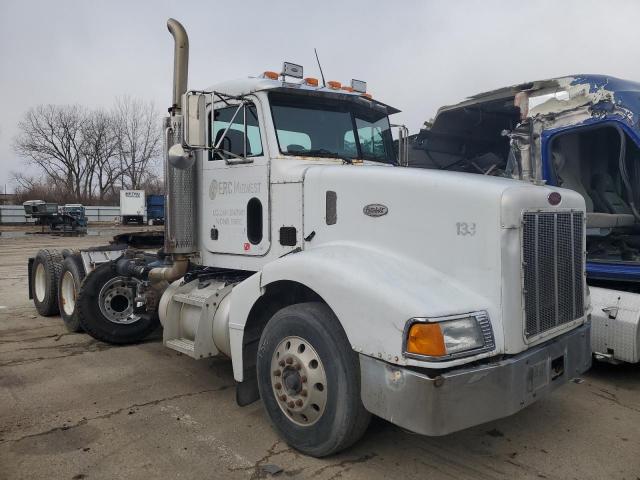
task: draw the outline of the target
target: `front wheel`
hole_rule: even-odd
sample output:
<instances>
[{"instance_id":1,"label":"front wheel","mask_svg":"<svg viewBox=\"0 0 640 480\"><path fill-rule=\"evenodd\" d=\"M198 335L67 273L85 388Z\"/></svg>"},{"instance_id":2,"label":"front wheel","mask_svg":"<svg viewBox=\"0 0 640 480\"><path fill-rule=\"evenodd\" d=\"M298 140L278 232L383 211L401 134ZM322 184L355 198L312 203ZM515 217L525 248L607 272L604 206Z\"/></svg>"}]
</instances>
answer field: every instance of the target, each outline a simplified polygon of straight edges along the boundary
<instances>
[{"instance_id":1,"label":"front wheel","mask_svg":"<svg viewBox=\"0 0 640 480\"><path fill-rule=\"evenodd\" d=\"M324 303L311 302L289 306L277 312L268 322L261 337L257 361L258 386L266 410L275 428L289 445L306 454L317 457L327 456L349 447L363 435L369 423L370 415L363 407L360 396L360 369L358 357L352 348L341 325L333 313Z\"/></svg>"}]
</instances>

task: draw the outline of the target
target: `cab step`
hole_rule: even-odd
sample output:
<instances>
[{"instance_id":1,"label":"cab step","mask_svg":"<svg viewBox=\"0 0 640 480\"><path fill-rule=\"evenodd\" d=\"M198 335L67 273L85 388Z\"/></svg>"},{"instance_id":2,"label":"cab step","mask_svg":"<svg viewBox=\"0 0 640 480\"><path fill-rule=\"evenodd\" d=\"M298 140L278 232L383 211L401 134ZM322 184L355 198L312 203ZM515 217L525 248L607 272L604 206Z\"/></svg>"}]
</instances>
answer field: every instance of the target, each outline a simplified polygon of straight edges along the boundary
<instances>
[{"instance_id":1,"label":"cab step","mask_svg":"<svg viewBox=\"0 0 640 480\"><path fill-rule=\"evenodd\" d=\"M172 349L196 359L195 350L195 343L191 340L184 338L177 338L166 341L166 346Z\"/></svg>"}]
</instances>

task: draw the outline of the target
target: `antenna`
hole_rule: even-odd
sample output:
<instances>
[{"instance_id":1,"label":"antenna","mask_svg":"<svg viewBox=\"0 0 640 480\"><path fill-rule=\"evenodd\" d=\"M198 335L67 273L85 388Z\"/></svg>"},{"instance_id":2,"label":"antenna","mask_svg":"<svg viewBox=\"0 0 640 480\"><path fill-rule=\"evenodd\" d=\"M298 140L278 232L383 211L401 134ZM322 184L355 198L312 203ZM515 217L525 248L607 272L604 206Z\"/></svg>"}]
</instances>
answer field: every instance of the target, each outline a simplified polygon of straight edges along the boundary
<instances>
[{"instance_id":1,"label":"antenna","mask_svg":"<svg viewBox=\"0 0 640 480\"><path fill-rule=\"evenodd\" d=\"M323 84L323 87L326 87L326 85L324 76L320 62L318 56L316 48L314 48L314 51L318 65L320 72Z\"/></svg>"}]
</instances>

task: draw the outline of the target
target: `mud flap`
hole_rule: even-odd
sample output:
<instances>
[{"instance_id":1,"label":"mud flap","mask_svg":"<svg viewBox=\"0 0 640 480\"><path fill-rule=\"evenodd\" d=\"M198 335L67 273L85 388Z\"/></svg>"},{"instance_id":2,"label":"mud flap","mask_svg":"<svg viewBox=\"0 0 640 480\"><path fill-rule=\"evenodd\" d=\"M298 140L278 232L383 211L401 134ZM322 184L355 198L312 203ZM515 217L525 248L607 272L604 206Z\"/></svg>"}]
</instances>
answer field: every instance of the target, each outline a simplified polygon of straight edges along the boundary
<instances>
[{"instance_id":1,"label":"mud flap","mask_svg":"<svg viewBox=\"0 0 640 480\"><path fill-rule=\"evenodd\" d=\"M29 299L33 299L33 265L35 258L36 257L30 257L28 260L28 291Z\"/></svg>"},{"instance_id":2,"label":"mud flap","mask_svg":"<svg viewBox=\"0 0 640 480\"><path fill-rule=\"evenodd\" d=\"M239 406L243 407L255 402L260 398L255 368L250 371L245 371L243 376L244 380L236 383L236 401Z\"/></svg>"}]
</instances>

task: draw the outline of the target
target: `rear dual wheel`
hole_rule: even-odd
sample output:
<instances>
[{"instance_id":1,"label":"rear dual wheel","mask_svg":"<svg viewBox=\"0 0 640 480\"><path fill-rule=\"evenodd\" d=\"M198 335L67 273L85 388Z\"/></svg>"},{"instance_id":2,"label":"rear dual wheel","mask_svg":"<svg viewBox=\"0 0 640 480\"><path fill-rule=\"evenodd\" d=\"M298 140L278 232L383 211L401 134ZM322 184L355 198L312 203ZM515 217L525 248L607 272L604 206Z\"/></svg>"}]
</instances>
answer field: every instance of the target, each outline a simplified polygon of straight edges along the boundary
<instances>
[{"instance_id":1,"label":"rear dual wheel","mask_svg":"<svg viewBox=\"0 0 640 480\"><path fill-rule=\"evenodd\" d=\"M159 326L158 312L146 312L137 304L136 299L138 292L139 281L135 279L118 275L112 262L107 262L99 266L88 275L83 282L76 301L79 323L82 328L93 337L104 342L115 344L126 344L139 342Z\"/></svg>"},{"instance_id":2,"label":"rear dual wheel","mask_svg":"<svg viewBox=\"0 0 640 480\"><path fill-rule=\"evenodd\" d=\"M78 332L82 331L76 305L77 296L80 290L81 284L85 276L85 271L80 254L72 254L66 255L61 267L58 294L58 302L60 310L60 314L67 328L71 332Z\"/></svg>"},{"instance_id":3,"label":"rear dual wheel","mask_svg":"<svg viewBox=\"0 0 640 480\"><path fill-rule=\"evenodd\" d=\"M360 395L360 369L358 355L353 350L337 318L325 303L311 302L289 306L279 311L270 319L263 332L258 350L257 367L258 385L264 405L274 427L289 445L306 454L317 457L327 456L349 447L363 435L369 423L370 415L363 407Z\"/></svg>"},{"instance_id":4,"label":"rear dual wheel","mask_svg":"<svg viewBox=\"0 0 640 480\"><path fill-rule=\"evenodd\" d=\"M59 314L58 294L58 285L60 274L62 259L62 255L57 250L51 249L41 249L37 254L33 262L31 275L32 281L32 291L35 308L41 316L52 316Z\"/></svg>"}]
</instances>

